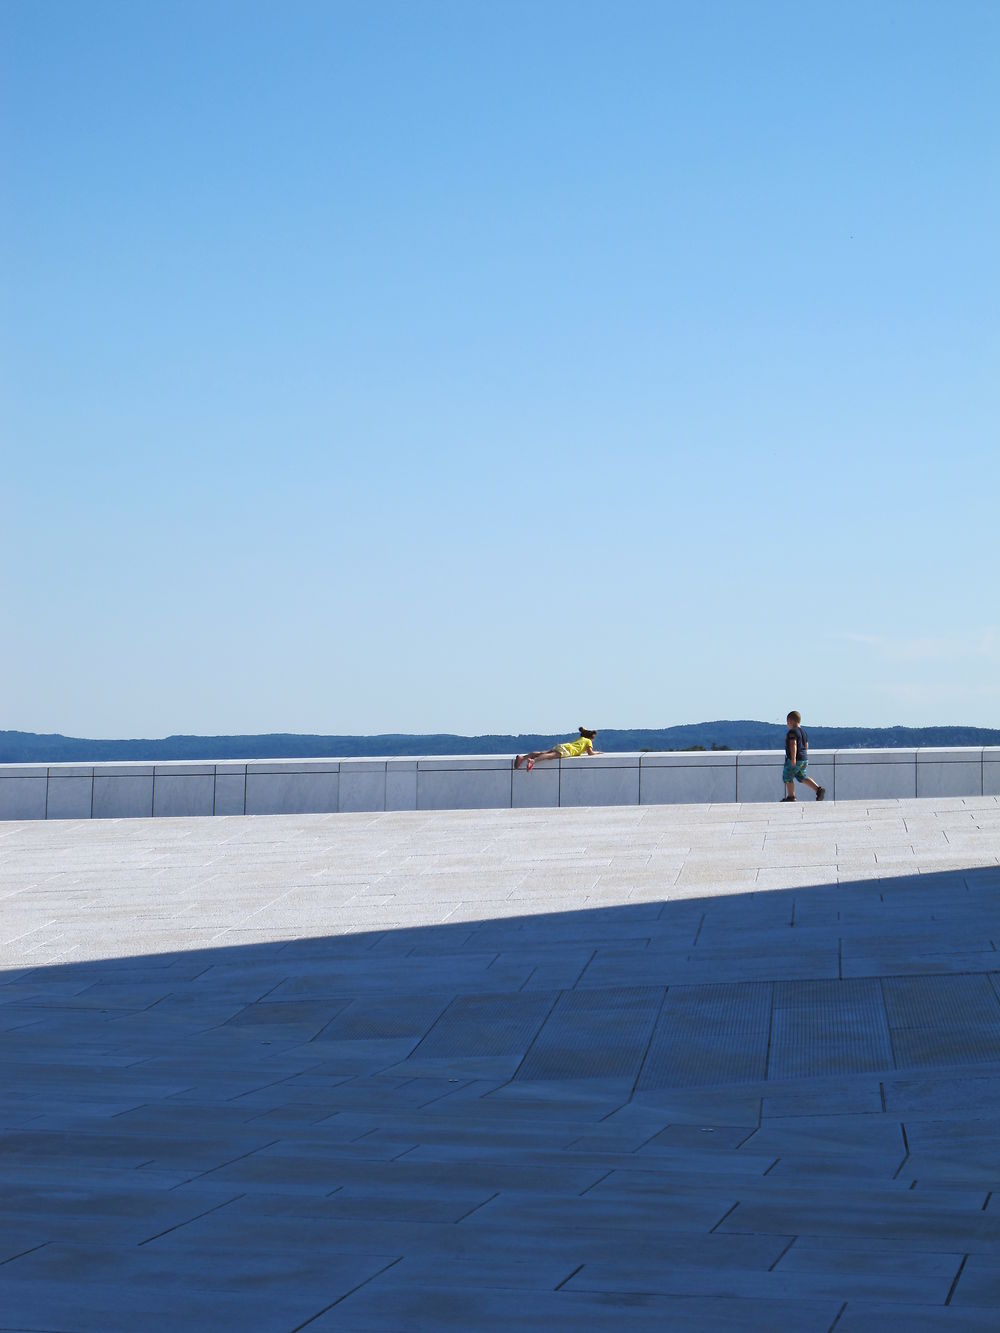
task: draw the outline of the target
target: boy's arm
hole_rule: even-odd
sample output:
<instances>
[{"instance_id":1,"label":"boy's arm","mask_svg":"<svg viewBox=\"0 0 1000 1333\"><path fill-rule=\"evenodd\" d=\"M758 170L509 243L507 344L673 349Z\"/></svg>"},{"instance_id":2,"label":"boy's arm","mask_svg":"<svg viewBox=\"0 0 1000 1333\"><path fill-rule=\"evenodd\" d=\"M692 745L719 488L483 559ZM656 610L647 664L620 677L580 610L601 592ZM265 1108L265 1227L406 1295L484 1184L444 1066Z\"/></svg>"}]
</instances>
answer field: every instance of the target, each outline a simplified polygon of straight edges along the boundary
<instances>
[{"instance_id":1,"label":"boy's arm","mask_svg":"<svg viewBox=\"0 0 1000 1333\"><path fill-rule=\"evenodd\" d=\"M794 765L797 761L797 738L793 736L790 740L787 751L790 762Z\"/></svg>"}]
</instances>

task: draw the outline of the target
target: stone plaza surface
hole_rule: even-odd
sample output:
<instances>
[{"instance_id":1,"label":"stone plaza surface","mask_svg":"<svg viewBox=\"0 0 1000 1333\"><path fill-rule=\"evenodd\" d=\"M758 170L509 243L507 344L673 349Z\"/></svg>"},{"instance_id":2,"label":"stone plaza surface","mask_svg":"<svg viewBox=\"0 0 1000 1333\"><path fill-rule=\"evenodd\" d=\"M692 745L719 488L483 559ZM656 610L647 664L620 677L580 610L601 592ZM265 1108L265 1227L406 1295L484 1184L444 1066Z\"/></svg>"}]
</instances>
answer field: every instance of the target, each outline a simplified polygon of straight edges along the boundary
<instances>
[{"instance_id":1,"label":"stone plaza surface","mask_svg":"<svg viewBox=\"0 0 1000 1333\"><path fill-rule=\"evenodd\" d=\"M1000 1319L1000 799L984 797L768 806L717 805L7 823L0 830L0 1329L79 1333L126 1330L713 1329L748 1330L997 1329Z\"/></svg>"}]
</instances>

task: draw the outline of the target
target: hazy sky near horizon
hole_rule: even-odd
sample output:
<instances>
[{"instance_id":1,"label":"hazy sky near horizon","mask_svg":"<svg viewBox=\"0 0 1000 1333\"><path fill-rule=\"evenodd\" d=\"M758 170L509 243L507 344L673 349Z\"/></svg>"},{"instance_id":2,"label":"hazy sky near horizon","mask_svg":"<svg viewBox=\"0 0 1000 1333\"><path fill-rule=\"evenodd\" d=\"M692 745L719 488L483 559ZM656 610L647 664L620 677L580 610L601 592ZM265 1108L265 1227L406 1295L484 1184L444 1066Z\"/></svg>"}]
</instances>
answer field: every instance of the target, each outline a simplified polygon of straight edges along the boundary
<instances>
[{"instance_id":1,"label":"hazy sky near horizon","mask_svg":"<svg viewBox=\"0 0 1000 1333\"><path fill-rule=\"evenodd\" d=\"M992 0L789 3L392 0L129 2L0 0L2 555L0 727L102 737L186 733L574 730L576 726L656 726L721 717L779 719L794 706L813 724L1000 724L1000 335L1000 7Z\"/></svg>"}]
</instances>

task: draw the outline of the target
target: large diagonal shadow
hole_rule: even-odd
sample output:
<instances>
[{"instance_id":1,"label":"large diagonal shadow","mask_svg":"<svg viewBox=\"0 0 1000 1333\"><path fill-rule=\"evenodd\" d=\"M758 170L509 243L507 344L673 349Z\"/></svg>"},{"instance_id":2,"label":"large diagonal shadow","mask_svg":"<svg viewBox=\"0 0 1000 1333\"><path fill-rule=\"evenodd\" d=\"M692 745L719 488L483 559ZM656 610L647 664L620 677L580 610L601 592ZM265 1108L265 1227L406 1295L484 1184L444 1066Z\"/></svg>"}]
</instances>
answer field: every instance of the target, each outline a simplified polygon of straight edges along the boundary
<instances>
[{"instance_id":1,"label":"large diagonal shadow","mask_svg":"<svg viewBox=\"0 0 1000 1333\"><path fill-rule=\"evenodd\" d=\"M534 1326L817 1327L895 1307L964 1305L972 1328L1000 1305L1000 1139L993 1110L1000 1090L1000 871L942 873L75 962L0 974L4 1082L0 1232L0 1327L79 1329L128 1327L369 1328Z\"/></svg>"}]
</instances>

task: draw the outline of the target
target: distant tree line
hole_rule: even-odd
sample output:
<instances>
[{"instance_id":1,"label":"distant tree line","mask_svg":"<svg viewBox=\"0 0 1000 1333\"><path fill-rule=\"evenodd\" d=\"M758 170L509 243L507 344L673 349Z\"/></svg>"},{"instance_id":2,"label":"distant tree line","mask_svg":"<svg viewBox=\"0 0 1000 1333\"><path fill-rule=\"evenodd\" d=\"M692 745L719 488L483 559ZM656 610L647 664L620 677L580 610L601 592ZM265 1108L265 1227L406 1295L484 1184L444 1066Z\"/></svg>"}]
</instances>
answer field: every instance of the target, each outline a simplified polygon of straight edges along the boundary
<instances>
[{"instance_id":1,"label":"distant tree line","mask_svg":"<svg viewBox=\"0 0 1000 1333\"><path fill-rule=\"evenodd\" d=\"M465 736L456 734L305 735L281 734L227 736L178 735L159 739L89 739L8 730L0 732L0 763L88 763L105 761L236 760L240 759L399 756L455 754L510 754L548 748L571 732L570 727L563 733ZM675 751L773 750L782 748L785 724L726 720L654 729L601 729L598 743L602 751L654 752ZM967 726L861 728L812 726L806 723L813 749L888 748L1000 745L1000 730Z\"/></svg>"}]
</instances>

